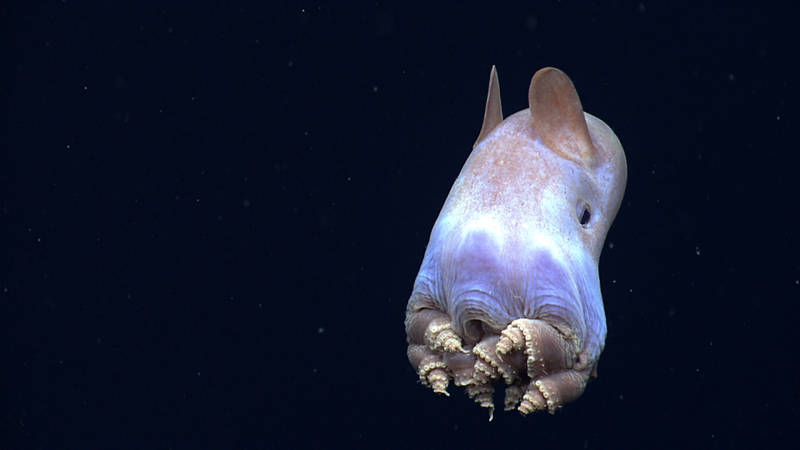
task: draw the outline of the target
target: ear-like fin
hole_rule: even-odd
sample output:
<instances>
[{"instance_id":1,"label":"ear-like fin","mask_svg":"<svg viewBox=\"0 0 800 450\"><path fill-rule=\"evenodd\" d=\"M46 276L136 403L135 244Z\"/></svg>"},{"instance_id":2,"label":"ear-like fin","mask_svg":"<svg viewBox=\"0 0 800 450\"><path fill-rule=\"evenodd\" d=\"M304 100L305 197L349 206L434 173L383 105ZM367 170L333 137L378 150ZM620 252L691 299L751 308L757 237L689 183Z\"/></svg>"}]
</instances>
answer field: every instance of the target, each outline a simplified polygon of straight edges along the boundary
<instances>
[{"instance_id":1,"label":"ear-like fin","mask_svg":"<svg viewBox=\"0 0 800 450\"><path fill-rule=\"evenodd\" d=\"M593 166L594 155L596 151L593 146L580 101L574 86L566 74L556 68L546 67L536 72L532 79L529 91L529 106L536 126L545 144L550 148L568 159L582 163L589 167Z\"/></svg>"},{"instance_id":2,"label":"ear-like fin","mask_svg":"<svg viewBox=\"0 0 800 450\"><path fill-rule=\"evenodd\" d=\"M490 77L486 104L482 127L478 137L473 147L474 148L503 120L499 83L496 68L492 66Z\"/></svg>"}]
</instances>

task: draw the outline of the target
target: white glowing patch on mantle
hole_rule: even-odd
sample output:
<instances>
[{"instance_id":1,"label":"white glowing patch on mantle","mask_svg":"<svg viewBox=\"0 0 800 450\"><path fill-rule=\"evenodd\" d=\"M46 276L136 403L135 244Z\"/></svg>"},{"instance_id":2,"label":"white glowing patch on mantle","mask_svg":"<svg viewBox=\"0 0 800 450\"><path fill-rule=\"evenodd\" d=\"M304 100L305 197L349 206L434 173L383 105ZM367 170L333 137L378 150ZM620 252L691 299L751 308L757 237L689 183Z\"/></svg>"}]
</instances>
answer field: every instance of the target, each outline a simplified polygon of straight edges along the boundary
<instances>
[{"instance_id":1,"label":"white glowing patch on mantle","mask_svg":"<svg viewBox=\"0 0 800 450\"><path fill-rule=\"evenodd\" d=\"M460 231L462 240L473 233L483 233L492 238L499 248L503 249L506 242L507 227L505 227L495 218L489 215L480 215L464 223Z\"/></svg>"}]
</instances>

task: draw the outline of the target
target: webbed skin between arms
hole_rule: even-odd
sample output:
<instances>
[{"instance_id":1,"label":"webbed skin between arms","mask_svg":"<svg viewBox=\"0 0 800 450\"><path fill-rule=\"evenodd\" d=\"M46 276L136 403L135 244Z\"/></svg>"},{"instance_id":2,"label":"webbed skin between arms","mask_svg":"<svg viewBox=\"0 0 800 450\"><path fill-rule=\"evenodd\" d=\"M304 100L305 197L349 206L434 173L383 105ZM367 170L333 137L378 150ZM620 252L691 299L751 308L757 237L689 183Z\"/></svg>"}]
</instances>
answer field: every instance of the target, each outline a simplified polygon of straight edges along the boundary
<instances>
[{"instance_id":1,"label":"webbed skin between arms","mask_svg":"<svg viewBox=\"0 0 800 450\"><path fill-rule=\"evenodd\" d=\"M406 324L409 360L424 384L444 395L451 379L493 415L494 384L505 382L505 410L516 409L524 414L537 410L554 411L580 396L595 369L606 338L606 324L598 274L598 262L606 234L620 205L626 181L626 165L623 150L613 131L604 122L583 111L576 90L567 76L556 68L543 68L534 75L529 90L529 107L503 120L497 71L492 67L483 124L479 136L436 221L407 306Z\"/></svg>"}]
</instances>

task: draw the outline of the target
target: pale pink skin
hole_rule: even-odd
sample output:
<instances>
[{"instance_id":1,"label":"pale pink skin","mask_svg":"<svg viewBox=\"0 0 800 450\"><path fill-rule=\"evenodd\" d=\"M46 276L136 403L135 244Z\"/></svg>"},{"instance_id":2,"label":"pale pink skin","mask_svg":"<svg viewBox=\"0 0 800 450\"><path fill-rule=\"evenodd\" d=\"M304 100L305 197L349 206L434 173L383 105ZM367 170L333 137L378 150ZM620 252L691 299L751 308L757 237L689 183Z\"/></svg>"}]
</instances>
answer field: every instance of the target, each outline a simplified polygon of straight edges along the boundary
<instances>
[{"instance_id":1,"label":"pale pink skin","mask_svg":"<svg viewBox=\"0 0 800 450\"><path fill-rule=\"evenodd\" d=\"M411 348L426 344L412 324L420 311L437 310L447 314L454 331L461 338L466 352L482 340L500 333L516 319L540 319L556 329L565 339L577 343L578 356L557 370L576 371L578 382L563 389L578 394L562 395L567 402L580 395L602 352L606 335L606 324L598 271L598 262L606 234L621 202L626 178L626 165L621 145L609 127L593 116L583 113L591 144L580 154L573 144L550 148L554 135L545 127L537 125L535 115L528 108L507 118L490 130L476 145L455 182L434 226L408 305L407 323L412 364L419 364L419 357L412 355ZM517 362L513 365L522 379L534 381L551 373L526 373L524 365ZM582 131L566 129L557 136L562 140ZM585 205L591 214L588 224L579 223ZM448 358L444 352L425 349L426 354ZM558 123L552 112L544 118Z\"/></svg>"}]
</instances>

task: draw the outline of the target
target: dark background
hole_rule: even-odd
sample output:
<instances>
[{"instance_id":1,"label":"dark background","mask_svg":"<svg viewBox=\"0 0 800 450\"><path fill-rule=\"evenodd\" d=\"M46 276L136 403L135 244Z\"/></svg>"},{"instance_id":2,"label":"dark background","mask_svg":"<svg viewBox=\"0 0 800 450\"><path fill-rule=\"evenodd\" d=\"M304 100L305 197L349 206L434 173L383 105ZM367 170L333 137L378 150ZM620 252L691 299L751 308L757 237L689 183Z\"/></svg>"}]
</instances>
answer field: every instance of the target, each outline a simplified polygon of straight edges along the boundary
<instances>
[{"instance_id":1,"label":"dark background","mask_svg":"<svg viewBox=\"0 0 800 450\"><path fill-rule=\"evenodd\" d=\"M8 449L171 448L777 448L794 447L799 410L796 316L800 297L797 226L797 107L787 100L797 84L797 41L793 10L727 2L528 2L523 6L433 2L424 6L390 2L110 2L65 0L21 3L4 7L8 48L4 59L5 153L1 162L3 244L0 300L3 336L1 446ZM404 308L434 220L479 131L490 65L498 66L506 116L527 106L527 88L534 71L549 64L563 69L576 85L585 109L606 121L617 133L627 153L629 176L625 200L607 240L600 267L609 331L599 373L581 398L554 416L498 413L493 422L457 388L447 400L420 386L405 356Z\"/></svg>"}]
</instances>

